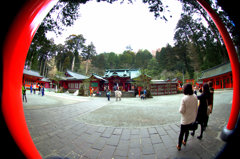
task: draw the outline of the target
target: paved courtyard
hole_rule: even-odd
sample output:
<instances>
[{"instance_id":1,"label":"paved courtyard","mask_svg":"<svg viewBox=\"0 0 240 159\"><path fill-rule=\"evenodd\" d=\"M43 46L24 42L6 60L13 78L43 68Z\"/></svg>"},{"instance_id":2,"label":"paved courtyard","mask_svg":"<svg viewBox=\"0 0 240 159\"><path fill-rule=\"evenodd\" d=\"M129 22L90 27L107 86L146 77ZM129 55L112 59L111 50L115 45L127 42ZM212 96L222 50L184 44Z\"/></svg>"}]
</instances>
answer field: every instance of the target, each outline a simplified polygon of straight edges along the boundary
<instances>
[{"instance_id":1,"label":"paved courtyard","mask_svg":"<svg viewBox=\"0 0 240 159\"><path fill-rule=\"evenodd\" d=\"M34 142L36 146L43 158L50 158L54 156L64 157L70 159L143 159L188 158L197 159L202 158L207 159L213 158L225 144L220 138L220 134L222 129L227 123L231 108L232 98L232 90L226 90L222 91L216 91L214 97L214 106L213 113L210 117L208 126L203 135L203 139L199 141L196 137L200 132L199 128L194 137L190 135L186 146L182 146L182 151L177 151L176 147L178 140L180 121L180 115L178 110L182 94L156 97L142 101L138 98L122 98L122 101L116 102L114 97L108 102L106 98L94 97L84 97L74 96L70 94L58 94L50 92L46 92L46 96L34 95L27 93L28 103L23 104L28 127Z\"/></svg>"}]
</instances>

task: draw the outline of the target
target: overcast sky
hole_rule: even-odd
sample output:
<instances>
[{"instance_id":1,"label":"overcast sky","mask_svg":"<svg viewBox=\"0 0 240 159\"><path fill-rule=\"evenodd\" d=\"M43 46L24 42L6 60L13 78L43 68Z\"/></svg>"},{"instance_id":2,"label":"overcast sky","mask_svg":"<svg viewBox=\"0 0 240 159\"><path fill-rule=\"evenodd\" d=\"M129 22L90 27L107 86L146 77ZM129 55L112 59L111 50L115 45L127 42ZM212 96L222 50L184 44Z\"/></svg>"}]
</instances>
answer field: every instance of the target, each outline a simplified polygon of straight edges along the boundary
<instances>
[{"instance_id":1,"label":"overcast sky","mask_svg":"<svg viewBox=\"0 0 240 159\"><path fill-rule=\"evenodd\" d=\"M97 53L109 52L122 53L129 44L136 53L140 49L147 49L151 52L160 48L166 46L167 43L173 44L173 38L175 30L176 25L179 19L182 12L182 8L180 2L176 0L163 0L169 7L170 13L165 13L165 15L171 14L173 18L168 18L168 21L166 22L160 19L155 19L154 14L149 12L148 5L143 3L142 4L142 0L138 0L132 4L128 4L126 0L122 5L120 2L115 2L111 4L104 2L98 3L94 1L87 2L85 5L81 5L80 10L81 17L75 22L74 26L68 28L64 31L62 35L56 38L51 34L48 35L49 38L54 37L55 44L63 43L68 36L72 34L82 34L87 40L88 45L91 41L95 45Z\"/></svg>"}]
</instances>

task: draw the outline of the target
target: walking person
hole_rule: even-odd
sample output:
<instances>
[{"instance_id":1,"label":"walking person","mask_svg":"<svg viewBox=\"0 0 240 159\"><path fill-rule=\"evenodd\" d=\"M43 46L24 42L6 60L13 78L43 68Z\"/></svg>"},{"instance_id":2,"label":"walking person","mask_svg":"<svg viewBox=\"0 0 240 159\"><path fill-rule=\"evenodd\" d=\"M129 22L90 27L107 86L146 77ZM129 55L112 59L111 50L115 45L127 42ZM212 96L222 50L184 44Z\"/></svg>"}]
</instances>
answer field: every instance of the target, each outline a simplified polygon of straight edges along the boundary
<instances>
[{"instance_id":1,"label":"walking person","mask_svg":"<svg viewBox=\"0 0 240 159\"><path fill-rule=\"evenodd\" d=\"M121 101L122 92L121 92L118 88L115 92L116 101Z\"/></svg>"},{"instance_id":2,"label":"walking person","mask_svg":"<svg viewBox=\"0 0 240 159\"><path fill-rule=\"evenodd\" d=\"M44 86L42 86L42 96L44 96L44 92L45 90Z\"/></svg>"},{"instance_id":3,"label":"walking person","mask_svg":"<svg viewBox=\"0 0 240 159\"><path fill-rule=\"evenodd\" d=\"M35 95L36 93L36 84L34 82L33 89Z\"/></svg>"},{"instance_id":4,"label":"walking person","mask_svg":"<svg viewBox=\"0 0 240 159\"><path fill-rule=\"evenodd\" d=\"M179 111L181 114L181 124L180 131L177 148L180 152L182 144L185 145L186 145L189 134L189 130L192 125L196 120L198 109L198 101L196 95L193 94L192 84L185 84L183 87L183 91L184 95L181 101ZM184 137L184 141L183 139Z\"/></svg>"},{"instance_id":5,"label":"walking person","mask_svg":"<svg viewBox=\"0 0 240 159\"><path fill-rule=\"evenodd\" d=\"M209 117L209 116L212 112L213 108L213 99L214 93L213 82L211 81L208 82L209 90L209 96L207 104L208 104L207 115L206 126L207 128Z\"/></svg>"},{"instance_id":6,"label":"walking person","mask_svg":"<svg viewBox=\"0 0 240 159\"><path fill-rule=\"evenodd\" d=\"M33 87L32 83L31 82L30 88L30 92L32 95Z\"/></svg>"},{"instance_id":7,"label":"walking person","mask_svg":"<svg viewBox=\"0 0 240 159\"><path fill-rule=\"evenodd\" d=\"M109 102L110 100L111 91L109 90L107 90L106 95L108 99Z\"/></svg>"},{"instance_id":8,"label":"walking person","mask_svg":"<svg viewBox=\"0 0 240 159\"><path fill-rule=\"evenodd\" d=\"M207 102L210 95L209 87L207 83L206 82L203 86L202 90L202 94L198 96L199 104L198 112L196 121L201 125L201 131L200 136L196 137L200 140L201 140L203 136L203 132L206 128L206 124L208 116L207 113L208 106ZM195 132L194 130L191 135L194 136Z\"/></svg>"},{"instance_id":9,"label":"walking person","mask_svg":"<svg viewBox=\"0 0 240 159\"><path fill-rule=\"evenodd\" d=\"M144 96L144 98L142 99L146 99L147 92L146 89L146 87L143 92Z\"/></svg>"},{"instance_id":10,"label":"walking person","mask_svg":"<svg viewBox=\"0 0 240 159\"><path fill-rule=\"evenodd\" d=\"M39 91L38 95L42 94L41 93L41 85L39 83Z\"/></svg>"},{"instance_id":11,"label":"walking person","mask_svg":"<svg viewBox=\"0 0 240 159\"><path fill-rule=\"evenodd\" d=\"M22 99L23 97L23 101L24 103L24 98L26 103L27 103L26 91L25 84L23 84L22 89L22 97L23 95Z\"/></svg>"}]
</instances>

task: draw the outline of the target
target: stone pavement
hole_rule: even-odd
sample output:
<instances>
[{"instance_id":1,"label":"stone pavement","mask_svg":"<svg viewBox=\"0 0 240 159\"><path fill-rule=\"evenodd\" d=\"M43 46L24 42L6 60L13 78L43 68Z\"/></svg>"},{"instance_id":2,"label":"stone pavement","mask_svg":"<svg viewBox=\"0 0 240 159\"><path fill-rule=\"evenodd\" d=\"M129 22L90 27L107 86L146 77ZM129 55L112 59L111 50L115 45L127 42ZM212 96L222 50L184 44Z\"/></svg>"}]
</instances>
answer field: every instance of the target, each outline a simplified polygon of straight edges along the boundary
<instances>
[{"instance_id":1,"label":"stone pavement","mask_svg":"<svg viewBox=\"0 0 240 159\"><path fill-rule=\"evenodd\" d=\"M31 95L27 94L28 102L23 104L27 123L30 133L36 146L43 158L50 158L54 156L64 157L70 159L141 159L190 158L195 159L202 158L206 159L210 158L214 158L225 143L220 138L220 134L222 129L226 124L230 113L232 96L232 90L227 90L223 91L215 92L214 101L214 110L209 120L209 123L201 141L197 139L200 130L198 129L194 137L190 135L186 146L182 146L182 151L177 151L176 146L180 129L179 125L180 114L176 111L177 122L171 121L165 124L153 125L141 127L141 126L120 127L87 123L78 120L79 117L90 114L102 108L115 103L115 99L108 102L106 98L86 97L77 97L65 94L60 94L48 93L43 97L36 95ZM160 100L168 99L170 104L175 99L179 100L182 95L173 95L168 98L169 96L154 97L154 99L149 99L149 102ZM137 99L133 98L123 99L121 100L129 100L129 102ZM163 113L167 113L168 109L164 109ZM176 105L176 110L178 109L179 105ZM144 106L147 103L142 102Z\"/></svg>"}]
</instances>

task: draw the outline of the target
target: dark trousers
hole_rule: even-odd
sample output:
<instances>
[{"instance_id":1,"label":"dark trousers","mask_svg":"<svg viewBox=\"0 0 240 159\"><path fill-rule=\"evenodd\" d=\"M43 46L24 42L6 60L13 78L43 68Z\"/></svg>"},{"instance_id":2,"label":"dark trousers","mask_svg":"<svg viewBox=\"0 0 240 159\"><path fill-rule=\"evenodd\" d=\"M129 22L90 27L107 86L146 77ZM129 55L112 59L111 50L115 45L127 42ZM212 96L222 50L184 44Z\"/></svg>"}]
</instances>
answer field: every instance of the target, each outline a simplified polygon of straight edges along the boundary
<instances>
[{"instance_id":1,"label":"dark trousers","mask_svg":"<svg viewBox=\"0 0 240 159\"><path fill-rule=\"evenodd\" d=\"M189 129L191 125L192 124L183 125L181 124L180 132L179 136L178 145L181 147L184 135L185 135L185 138L184 140L186 143L189 135Z\"/></svg>"},{"instance_id":2,"label":"dark trousers","mask_svg":"<svg viewBox=\"0 0 240 159\"><path fill-rule=\"evenodd\" d=\"M27 103L27 99L26 94L23 94L23 101L24 103L24 98Z\"/></svg>"},{"instance_id":3,"label":"dark trousers","mask_svg":"<svg viewBox=\"0 0 240 159\"><path fill-rule=\"evenodd\" d=\"M110 101L110 95L107 95L108 101Z\"/></svg>"},{"instance_id":4,"label":"dark trousers","mask_svg":"<svg viewBox=\"0 0 240 159\"><path fill-rule=\"evenodd\" d=\"M203 134L203 132L206 128L206 123L202 122L204 123L200 123L201 127L201 128L200 136L198 136L202 138ZM195 131L195 129L192 134L194 137Z\"/></svg>"}]
</instances>

